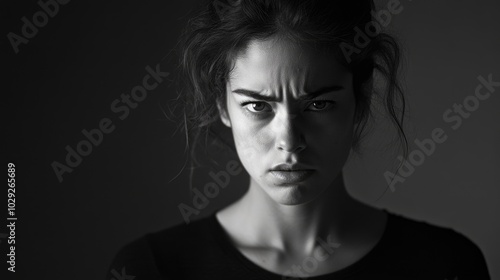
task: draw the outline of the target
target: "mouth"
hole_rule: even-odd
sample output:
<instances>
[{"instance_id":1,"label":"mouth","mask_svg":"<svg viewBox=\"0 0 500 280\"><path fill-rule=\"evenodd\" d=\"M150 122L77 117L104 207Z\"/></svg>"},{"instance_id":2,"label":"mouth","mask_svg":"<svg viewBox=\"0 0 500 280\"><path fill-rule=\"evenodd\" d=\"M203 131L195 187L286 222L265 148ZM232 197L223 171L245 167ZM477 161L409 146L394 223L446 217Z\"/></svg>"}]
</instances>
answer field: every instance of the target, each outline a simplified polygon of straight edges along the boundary
<instances>
[{"instance_id":1,"label":"mouth","mask_svg":"<svg viewBox=\"0 0 500 280\"><path fill-rule=\"evenodd\" d=\"M310 177L314 172L314 170L271 170L270 172L273 177L277 182L279 184L289 184L298 183L303 181Z\"/></svg>"},{"instance_id":2,"label":"mouth","mask_svg":"<svg viewBox=\"0 0 500 280\"><path fill-rule=\"evenodd\" d=\"M279 164L274 166L269 170L271 171L298 171L313 170L310 167L299 163L290 164L282 163L284 164Z\"/></svg>"},{"instance_id":3,"label":"mouth","mask_svg":"<svg viewBox=\"0 0 500 280\"><path fill-rule=\"evenodd\" d=\"M269 171L276 186L277 185L296 184L304 181L312 175L316 171L309 166L299 163L295 163L291 164L287 163L284 163L273 166Z\"/></svg>"}]
</instances>

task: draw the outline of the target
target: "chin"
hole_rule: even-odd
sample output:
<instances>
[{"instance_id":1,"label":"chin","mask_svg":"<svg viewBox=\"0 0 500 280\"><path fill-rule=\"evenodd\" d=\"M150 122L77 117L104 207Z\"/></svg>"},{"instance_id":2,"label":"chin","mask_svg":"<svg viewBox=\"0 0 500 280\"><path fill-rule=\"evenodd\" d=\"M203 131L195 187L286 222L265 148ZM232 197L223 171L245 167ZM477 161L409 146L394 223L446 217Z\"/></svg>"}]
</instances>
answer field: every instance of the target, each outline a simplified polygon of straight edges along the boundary
<instances>
[{"instance_id":1,"label":"chin","mask_svg":"<svg viewBox=\"0 0 500 280\"><path fill-rule=\"evenodd\" d=\"M268 195L277 203L281 205L293 206L298 205L302 205L312 201L320 194L320 190L312 190L305 185L297 184L291 184L284 186L273 186L267 190Z\"/></svg>"}]
</instances>

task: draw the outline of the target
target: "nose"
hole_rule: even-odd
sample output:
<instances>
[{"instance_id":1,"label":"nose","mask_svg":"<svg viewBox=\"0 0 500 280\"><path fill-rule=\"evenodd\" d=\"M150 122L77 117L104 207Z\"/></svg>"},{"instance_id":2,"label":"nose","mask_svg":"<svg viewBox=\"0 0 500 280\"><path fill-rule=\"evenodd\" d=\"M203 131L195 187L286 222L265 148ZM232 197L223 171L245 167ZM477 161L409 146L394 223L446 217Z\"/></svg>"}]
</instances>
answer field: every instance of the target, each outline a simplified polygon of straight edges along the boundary
<instances>
[{"instance_id":1,"label":"nose","mask_svg":"<svg viewBox=\"0 0 500 280\"><path fill-rule=\"evenodd\" d=\"M289 114L282 117L276 124L276 147L278 150L290 153L297 153L305 149L307 145L306 144L305 138L303 133L299 127L297 116L297 114Z\"/></svg>"}]
</instances>

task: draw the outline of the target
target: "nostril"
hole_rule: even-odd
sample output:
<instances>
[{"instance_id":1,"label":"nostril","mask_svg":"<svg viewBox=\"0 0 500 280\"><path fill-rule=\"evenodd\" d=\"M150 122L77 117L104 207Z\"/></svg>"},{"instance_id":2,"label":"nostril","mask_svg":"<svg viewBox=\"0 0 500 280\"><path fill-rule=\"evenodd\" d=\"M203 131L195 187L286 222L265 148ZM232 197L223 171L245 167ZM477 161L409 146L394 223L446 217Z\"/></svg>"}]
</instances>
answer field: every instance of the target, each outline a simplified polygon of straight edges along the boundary
<instances>
[{"instance_id":1,"label":"nostril","mask_svg":"<svg viewBox=\"0 0 500 280\"><path fill-rule=\"evenodd\" d=\"M307 145L304 138L301 134L300 136L292 137L291 137L284 139L283 138L279 141L278 141L276 146L278 150L287 152L291 153L292 152L299 152L305 149Z\"/></svg>"}]
</instances>

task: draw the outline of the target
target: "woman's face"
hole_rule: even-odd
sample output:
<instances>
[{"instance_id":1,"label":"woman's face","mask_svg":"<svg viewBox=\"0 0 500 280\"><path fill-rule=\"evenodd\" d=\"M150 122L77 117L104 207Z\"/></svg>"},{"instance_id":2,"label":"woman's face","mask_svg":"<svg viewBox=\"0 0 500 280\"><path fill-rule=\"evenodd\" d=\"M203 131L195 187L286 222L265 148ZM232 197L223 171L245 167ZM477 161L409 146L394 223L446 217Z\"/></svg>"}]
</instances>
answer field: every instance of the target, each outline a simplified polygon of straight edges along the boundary
<instances>
[{"instance_id":1,"label":"woman's face","mask_svg":"<svg viewBox=\"0 0 500 280\"><path fill-rule=\"evenodd\" d=\"M227 85L227 113L219 107L223 123L231 128L239 158L251 177L251 186L258 186L277 203L287 205L298 205L312 200L328 188L340 173L350 151L353 134L355 102L352 84L352 74L331 56L324 53L273 40L258 41L254 39L235 61L235 65Z\"/></svg>"}]
</instances>

